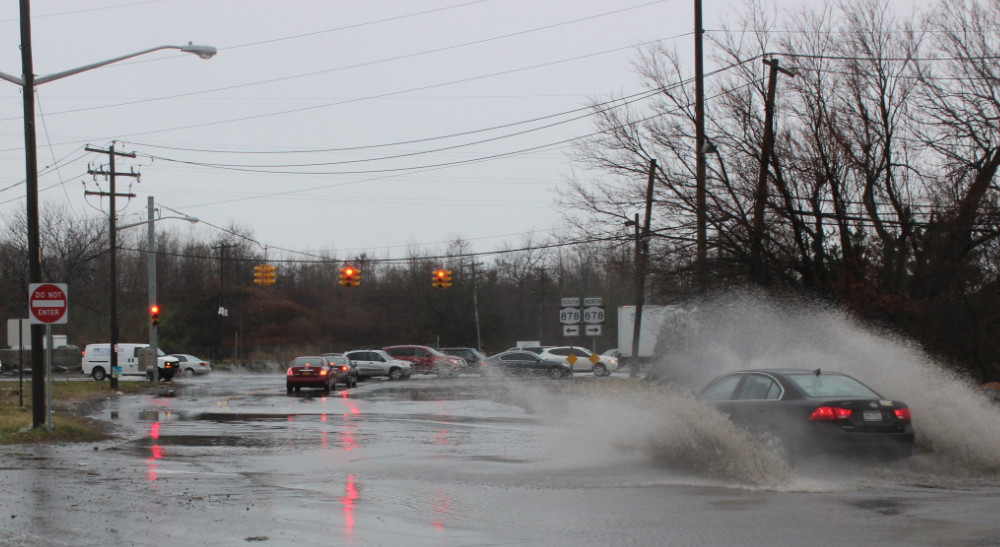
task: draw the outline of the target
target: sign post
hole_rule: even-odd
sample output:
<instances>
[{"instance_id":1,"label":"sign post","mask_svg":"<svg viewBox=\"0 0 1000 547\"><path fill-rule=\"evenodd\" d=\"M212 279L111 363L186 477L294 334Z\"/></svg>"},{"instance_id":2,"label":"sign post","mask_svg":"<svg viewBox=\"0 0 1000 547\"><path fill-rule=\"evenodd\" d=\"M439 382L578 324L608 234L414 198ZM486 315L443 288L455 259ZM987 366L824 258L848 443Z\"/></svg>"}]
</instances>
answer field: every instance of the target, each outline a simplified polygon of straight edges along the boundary
<instances>
[{"instance_id":1,"label":"sign post","mask_svg":"<svg viewBox=\"0 0 1000 547\"><path fill-rule=\"evenodd\" d=\"M581 320L580 299L575 297L565 297L561 298L560 321L563 325L563 332L565 337L579 336L579 324Z\"/></svg>"},{"instance_id":2,"label":"sign post","mask_svg":"<svg viewBox=\"0 0 1000 547\"><path fill-rule=\"evenodd\" d=\"M64 324L68 322L67 310L68 304L67 285L56 283L31 283L29 287L29 324L46 324L46 356L44 373L45 377L46 395L45 399L46 427L48 431L52 431L52 418L51 414L52 402L52 381L51 377L53 344L51 328L51 324Z\"/></svg>"}]
</instances>

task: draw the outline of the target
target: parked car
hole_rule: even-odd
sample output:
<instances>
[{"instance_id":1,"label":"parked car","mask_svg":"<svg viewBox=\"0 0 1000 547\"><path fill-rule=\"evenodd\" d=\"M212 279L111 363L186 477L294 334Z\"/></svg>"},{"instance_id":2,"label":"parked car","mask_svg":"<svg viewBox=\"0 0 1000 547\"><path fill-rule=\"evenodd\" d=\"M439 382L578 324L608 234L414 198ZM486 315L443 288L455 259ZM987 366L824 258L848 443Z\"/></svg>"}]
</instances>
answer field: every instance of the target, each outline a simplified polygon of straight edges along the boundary
<instances>
[{"instance_id":1,"label":"parked car","mask_svg":"<svg viewBox=\"0 0 1000 547\"><path fill-rule=\"evenodd\" d=\"M440 348L440 351L448 355L459 357L465 360L466 366L465 373L477 374L484 375L483 366L486 356L476 348L466 347L453 347L451 348Z\"/></svg>"},{"instance_id":2,"label":"parked car","mask_svg":"<svg viewBox=\"0 0 1000 547\"><path fill-rule=\"evenodd\" d=\"M598 355L584 348L576 346L556 346L544 348L539 354L543 359L559 360L568 364L574 372L592 372L596 376L607 376L619 368L618 359L613 357Z\"/></svg>"},{"instance_id":3,"label":"parked car","mask_svg":"<svg viewBox=\"0 0 1000 547\"><path fill-rule=\"evenodd\" d=\"M488 357L484 362L484 366L488 375L545 375L555 379L572 377L572 368L561 360L544 359L533 352L518 350L504 352Z\"/></svg>"},{"instance_id":4,"label":"parked car","mask_svg":"<svg viewBox=\"0 0 1000 547\"><path fill-rule=\"evenodd\" d=\"M348 357L341 353L325 353L321 355L330 360L337 382L344 384L347 388L353 388L357 387L359 372L357 366Z\"/></svg>"},{"instance_id":5,"label":"parked car","mask_svg":"<svg viewBox=\"0 0 1000 547\"><path fill-rule=\"evenodd\" d=\"M799 456L840 452L906 457L912 453L915 438L910 409L904 402L888 399L851 376L818 370L780 369L762 369L733 372L716 378L701 391L699 397L730 417L733 422L758 435L793 459Z\"/></svg>"},{"instance_id":6,"label":"parked car","mask_svg":"<svg viewBox=\"0 0 1000 547\"><path fill-rule=\"evenodd\" d=\"M381 348L393 357L410 362L415 373L428 374L437 374L441 376L452 376L460 373L467 367L463 358L446 355L438 350L427 346L411 345L398 345Z\"/></svg>"},{"instance_id":7,"label":"parked car","mask_svg":"<svg viewBox=\"0 0 1000 547\"><path fill-rule=\"evenodd\" d=\"M294 392L298 392L303 388L318 388L328 394L336 389L337 381L332 362L328 357L318 356L301 356L294 359L286 371L286 386L287 394L290 395Z\"/></svg>"},{"instance_id":8,"label":"parked car","mask_svg":"<svg viewBox=\"0 0 1000 547\"><path fill-rule=\"evenodd\" d=\"M86 376L91 376L97 381L103 381L111 372L111 352L109 343L87 344L84 351L81 368L82 374ZM145 376L149 379L153 380L153 371L144 369L140 363L141 350L150 346L144 343L117 343L117 365L121 370L121 376ZM159 379L165 381L171 380L179 369L178 358L166 355L161 348L157 348L158 358L158 371Z\"/></svg>"},{"instance_id":9,"label":"parked car","mask_svg":"<svg viewBox=\"0 0 1000 547\"><path fill-rule=\"evenodd\" d=\"M185 376L189 377L206 374L212 371L212 367L208 361L189 354L170 354L171 357L176 357L179 361L179 372Z\"/></svg>"},{"instance_id":10,"label":"parked car","mask_svg":"<svg viewBox=\"0 0 1000 547\"><path fill-rule=\"evenodd\" d=\"M413 369L409 361L394 358L383 350L354 350L344 353L357 367L359 380L373 377L384 376L392 380L408 379L412 374Z\"/></svg>"},{"instance_id":11,"label":"parked car","mask_svg":"<svg viewBox=\"0 0 1000 547\"><path fill-rule=\"evenodd\" d=\"M541 352L548 348L553 346L518 346L509 348L504 351L528 351L537 354L541 354Z\"/></svg>"}]
</instances>

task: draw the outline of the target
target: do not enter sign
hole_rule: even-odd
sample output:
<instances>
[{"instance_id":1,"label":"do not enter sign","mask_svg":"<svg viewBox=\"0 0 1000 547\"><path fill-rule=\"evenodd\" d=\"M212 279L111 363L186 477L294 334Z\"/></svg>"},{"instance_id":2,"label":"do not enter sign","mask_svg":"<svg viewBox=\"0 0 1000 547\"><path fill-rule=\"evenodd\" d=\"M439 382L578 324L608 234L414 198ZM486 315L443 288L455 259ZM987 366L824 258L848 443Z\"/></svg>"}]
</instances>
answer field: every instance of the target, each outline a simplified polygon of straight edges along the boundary
<instances>
[{"instance_id":1,"label":"do not enter sign","mask_svg":"<svg viewBox=\"0 0 1000 547\"><path fill-rule=\"evenodd\" d=\"M68 304L67 289L67 284L38 283L29 285L29 324L66 324L68 317L66 313Z\"/></svg>"}]
</instances>

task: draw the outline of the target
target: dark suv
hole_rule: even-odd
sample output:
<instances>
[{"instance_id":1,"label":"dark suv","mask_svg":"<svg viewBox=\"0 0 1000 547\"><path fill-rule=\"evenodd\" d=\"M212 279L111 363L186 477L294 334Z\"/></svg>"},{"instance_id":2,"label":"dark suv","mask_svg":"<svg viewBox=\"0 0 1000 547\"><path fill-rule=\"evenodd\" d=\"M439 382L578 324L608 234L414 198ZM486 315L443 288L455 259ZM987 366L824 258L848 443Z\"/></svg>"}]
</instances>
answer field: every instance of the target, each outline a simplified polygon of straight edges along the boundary
<instances>
[{"instance_id":1,"label":"dark suv","mask_svg":"<svg viewBox=\"0 0 1000 547\"><path fill-rule=\"evenodd\" d=\"M465 371L466 363L463 358L447 355L429 346L409 345L398 345L381 348L393 357L410 362L415 373L428 374L437 374L441 376L453 376Z\"/></svg>"},{"instance_id":2,"label":"dark suv","mask_svg":"<svg viewBox=\"0 0 1000 547\"><path fill-rule=\"evenodd\" d=\"M477 349L469 347L453 347L451 348L441 348L440 351L448 355L456 356L465 360L466 364L466 368L464 372L474 374L478 374L483 375L485 370L484 363L486 356Z\"/></svg>"}]
</instances>

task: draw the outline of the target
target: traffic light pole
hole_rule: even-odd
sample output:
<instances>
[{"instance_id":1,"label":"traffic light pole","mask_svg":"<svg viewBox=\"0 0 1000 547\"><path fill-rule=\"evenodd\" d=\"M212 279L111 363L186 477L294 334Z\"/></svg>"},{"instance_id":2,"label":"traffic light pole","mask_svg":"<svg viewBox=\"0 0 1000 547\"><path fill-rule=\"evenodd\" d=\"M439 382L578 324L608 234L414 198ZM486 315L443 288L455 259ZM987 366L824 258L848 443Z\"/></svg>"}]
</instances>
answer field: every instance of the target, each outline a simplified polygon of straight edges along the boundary
<instances>
[{"instance_id":1,"label":"traffic light pole","mask_svg":"<svg viewBox=\"0 0 1000 547\"><path fill-rule=\"evenodd\" d=\"M157 303L156 281L156 257L154 219L155 208L153 196L149 196L147 204L147 258L148 280L148 301L150 311ZM158 361L158 327L150 316L149 337L149 345L153 358L153 382L157 384L159 380Z\"/></svg>"}]
</instances>

